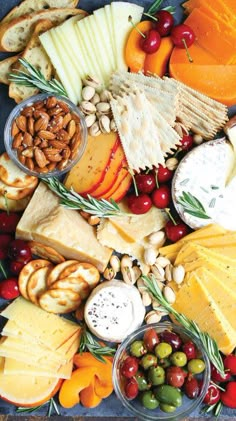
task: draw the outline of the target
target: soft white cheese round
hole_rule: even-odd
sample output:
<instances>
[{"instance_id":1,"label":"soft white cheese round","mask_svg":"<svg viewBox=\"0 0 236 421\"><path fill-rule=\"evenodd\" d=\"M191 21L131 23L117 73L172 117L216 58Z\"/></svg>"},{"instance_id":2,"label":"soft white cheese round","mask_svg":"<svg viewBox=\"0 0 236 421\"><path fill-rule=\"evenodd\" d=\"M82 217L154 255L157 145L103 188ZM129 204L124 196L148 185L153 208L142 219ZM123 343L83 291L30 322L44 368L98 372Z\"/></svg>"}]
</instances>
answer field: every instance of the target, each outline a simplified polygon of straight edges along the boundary
<instances>
[{"instance_id":1,"label":"soft white cheese round","mask_svg":"<svg viewBox=\"0 0 236 421\"><path fill-rule=\"evenodd\" d=\"M99 338L107 341L120 342L128 336L128 335L142 324L145 314L145 308L142 302L140 294L135 286L128 285L123 282L124 281L115 280L102 283L93 290L86 303L85 308L85 321L89 329L93 333Z\"/></svg>"},{"instance_id":2,"label":"soft white cheese round","mask_svg":"<svg viewBox=\"0 0 236 421\"><path fill-rule=\"evenodd\" d=\"M194 230L211 223L216 223L229 230L236 230L236 219L235 215L236 203L236 177L229 181L235 162L236 157L230 143L225 139L219 139L207 142L195 148L185 156L177 168L172 184L172 194L174 205L182 220ZM209 219L203 219L192 215L187 212L182 205L178 203L179 198L183 195L183 192L189 192L201 202Z\"/></svg>"}]
</instances>

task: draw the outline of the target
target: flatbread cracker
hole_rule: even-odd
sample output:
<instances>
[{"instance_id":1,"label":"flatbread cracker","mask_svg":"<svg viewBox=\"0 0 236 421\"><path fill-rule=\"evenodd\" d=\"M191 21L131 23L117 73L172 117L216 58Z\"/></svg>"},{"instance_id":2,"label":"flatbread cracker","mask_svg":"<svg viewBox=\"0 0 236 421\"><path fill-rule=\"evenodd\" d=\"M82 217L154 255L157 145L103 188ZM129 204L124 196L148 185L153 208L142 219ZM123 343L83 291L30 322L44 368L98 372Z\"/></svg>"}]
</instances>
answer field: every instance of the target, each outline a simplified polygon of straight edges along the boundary
<instances>
[{"instance_id":1,"label":"flatbread cracker","mask_svg":"<svg viewBox=\"0 0 236 421\"><path fill-rule=\"evenodd\" d=\"M51 313L58 314L62 314L69 313L77 309L81 303L81 298L79 294L69 289L50 289L42 294L39 299L39 304L41 308Z\"/></svg>"},{"instance_id":2,"label":"flatbread cracker","mask_svg":"<svg viewBox=\"0 0 236 421\"><path fill-rule=\"evenodd\" d=\"M32 185L37 179L38 178L27 174L17 167L12 160L11 160L6 152L4 152L0 157L0 179L6 184L13 187L22 188L26 188Z\"/></svg>"},{"instance_id":3,"label":"flatbread cracker","mask_svg":"<svg viewBox=\"0 0 236 421\"><path fill-rule=\"evenodd\" d=\"M91 290L92 289L99 283L100 278L100 274L97 268L93 265L89 263L78 262L65 268L60 274L58 279L69 278L71 277L80 279L84 280L89 286Z\"/></svg>"},{"instance_id":4,"label":"flatbread cracker","mask_svg":"<svg viewBox=\"0 0 236 421\"><path fill-rule=\"evenodd\" d=\"M28 300L29 300L29 298L27 290L27 285L30 278L33 273L39 269L43 267L50 267L52 266L50 262L46 260L42 259L36 259L38 260L33 260L26 264L21 271L19 275L18 282L20 291L22 296Z\"/></svg>"},{"instance_id":5,"label":"flatbread cracker","mask_svg":"<svg viewBox=\"0 0 236 421\"><path fill-rule=\"evenodd\" d=\"M31 199L31 195L25 197L19 200L15 200L7 198L7 199L2 195L0 195L0 209L4 210L8 210L12 212L19 212L25 210L27 206Z\"/></svg>"},{"instance_id":6,"label":"flatbread cracker","mask_svg":"<svg viewBox=\"0 0 236 421\"><path fill-rule=\"evenodd\" d=\"M0 182L0 195L5 195L7 199L18 200L20 200L32 194L33 194L35 187L24 187L18 188L5 184L1 179Z\"/></svg>"},{"instance_id":7,"label":"flatbread cracker","mask_svg":"<svg viewBox=\"0 0 236 421\"><path fill-rule=\"evenodd\" d=\"M29 248L30 246L31 252L32 254L42 258L45 259L47 259L56 264L57 264L61 263L65 261L65 258L59 253L51 247L35 241L29 241L28 244Z\"/></svg>"},{"instance_id":8,"label":"flatbread cracker","mask_svg":"<svg viewBox=\"0 0 236 421\"><path fill-rule=\"evenodd\" d=\"M27 294L31 302L32 302L37 305L38 305L38 299L41 294L47 289L47 284L46 280L49 273L53 267L53 265L50 266L42 267L35 271L30 277L27 283Z\"/></svg>"},{"instance_id":9,"label":"flatbread cracker","mask_svg":"<svg viewBox=\"0 0 236 421\"><path fill-rule=\"evenodd\" d=\"M79 294L82 300L86 299L89 295L91 290L87 282L82 279L83 278L79 279L78 277L75 278L71 277L67 277L69 278L64 278L54 282L51 286L50 289L69 289Z\"/></svg>"}]
</instances>

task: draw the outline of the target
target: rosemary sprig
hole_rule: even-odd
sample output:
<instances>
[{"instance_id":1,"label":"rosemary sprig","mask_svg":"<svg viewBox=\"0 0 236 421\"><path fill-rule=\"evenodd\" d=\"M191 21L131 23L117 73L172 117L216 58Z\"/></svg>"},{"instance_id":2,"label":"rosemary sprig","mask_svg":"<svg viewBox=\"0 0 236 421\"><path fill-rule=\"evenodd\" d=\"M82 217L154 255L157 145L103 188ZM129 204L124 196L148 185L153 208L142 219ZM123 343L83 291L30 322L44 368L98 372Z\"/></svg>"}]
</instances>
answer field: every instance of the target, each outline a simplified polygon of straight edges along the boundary
<instances>
[{"instance_id":1,"label":"rosemary sprig","mask_svg":"<svg viewBox=\"0 0 236 421\"><path fill-rule=\"evenodd\" d=\"M224 375L224 367L221 355L218 348L216 341L209 336L207 332L202 332L199 327L194 321L189 319L184 315L177 312L167 301L163 296L161 291L158 286L155 280L148 278L150 277L143 276L144 282L147 289L150 294L161 304L162 308L168 311L168 313L172 314L176 320L178 322L185 328L189 330L201 343L209 359L223 377Z\"/></svg>"},{"instance_id":2,"label":"rosemary sprig","mask_svg":"<svg viewBox=\"0 0 236 421\"><path fill-rule=\"evenodd\" d=\"M63 86L59 81L54 78L50 80L46 80L44 76L39 69L32 65L26 60L20 58L19 61L21 65L25 68L27 72L20 70L15 69L15 73L9 73L8 78L10 82L13 82L19 85L23 85L29 87L33 87L38 89L42 92L63 96L68 98L68 94Z\"/></svg>"},{"instance_id":3,"label":"rosemary sprig","mask_svg":"<svg viewBox=\"0 0 236 421\"><path fill-rule=\"evenodd\" d=\"M207 414L211 412L213 412L214 416L216 419L220 416L223 406L221 401L218 401L217 403L210 405L205 406L201 411L202 414Z\"/></svg>"},{"instance_id":4,"label":"rosemary sprig","mask_svg":"<svg viewBox=\"0 0 236 421\"><path fill-rule=\"evenodd\" d=\"M163 2L163 0L155 0L152 4L147 11L147 15L152 15L156 13L160 8L160 7ZM164 8L161 10L166 10L170 12L170 13L174 13L175 11L175 7L173 6L168 6Z\"/></svg>"},{"instance_id":5,"label":"rosemary sprig","mask_svg":"<svg viewBox=\"0 0 236 421\"><path fill-rule=\"evenodd\" d=\"M101 362L106 363L105 359L101 356L112 356L115 354L116 350L107 346L101 346L99 343L88 330L84 327L82 329L82 333L80 341L79 352L83 352L87 350L98 360Z\"/></svg>"},{"instance_id":6,"label":"rosemary sprig","mask_svg":"<svg viewBox=\"0 0 236 421\"><path fill-rule=\"evenodd\" d=\"M93 215L106 218L113 216L120 216L127 215L120 209L118 205L114 200L108 201L104 199L99 200L94 198L89 195L87 199L84 198L71 189L72 190L68 190L57 178L54 177L50 178L42 178L42 181L47 184L50 189L61 198L60 204L65 207L70 209L74 209L81 210Z\"/></svg>"},{"instance_id":7,"label":"rosemary sprig","mask_svg":"<svg viewBox=\"0 0 236 421\"><path fill-rule=\"evenodd\" d=\"M17 413L31 413L47 405L48 405L47 416L48 417L50 417L53 413L53 412L57 414L58 415L60 415L60 412L58 408L56 403L52 397L51 399L44 403L38 406L34 407L18 407L16 410Z\"/></svg>"},{"instance_id":8,"label":"rosemary sprig","mask_svg":"<svg viewBox=\"0 0 236 421\"><path fill-rule=\"evenodd\" d=\"M198 218L205 219L209 219L211 218L207 215L204 207L198 199L189 192L184 192L183 190L182 194L176 202L183 206L185 212Z\"/></svg>"}]
</instances>

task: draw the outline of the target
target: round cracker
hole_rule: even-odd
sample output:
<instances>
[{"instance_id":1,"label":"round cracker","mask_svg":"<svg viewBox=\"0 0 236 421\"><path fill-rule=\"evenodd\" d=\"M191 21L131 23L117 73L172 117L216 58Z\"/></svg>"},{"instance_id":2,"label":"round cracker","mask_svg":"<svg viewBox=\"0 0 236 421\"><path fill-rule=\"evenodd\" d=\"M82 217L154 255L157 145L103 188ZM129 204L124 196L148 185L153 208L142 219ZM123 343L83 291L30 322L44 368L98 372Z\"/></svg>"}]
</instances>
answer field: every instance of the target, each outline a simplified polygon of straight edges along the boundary
<instances>
[{"instance_id":1,"label":"round cracker","mask_svg":"<svg viewBox=\"0 0 236 421\"><path fill-rule=\"evenodd\" d=\"M40 268L45 267L50 267L52 263L44 259L36 259L38 260L33 260L26 264L21 271L19 275L18 281L19 287L20 292L23 297L29 300L29 297L27 291L27 285L30 278L33 273Z\"/></svg>"},{"instance_id":2,"label":"round cracker","mask_svg":"<svg viewBox=\"0 0 236 421\"><path fill-rule=\"evenodd\" d=\"M25 210L25 209L30 201L31 197L31 195L25 197L19 200L6 199L3 195L0 195L0 209L4 210L8 210L12 212L19 212Z\"/></svg>"},{"instance_id":3,"label":"round cracker","mask_svg":"<svg viewBox=\"0 0 236 421\"><path fill-rule=\"evenodd\" d=\"M27 290L27 294L31 302L32 302L37 305L38 305L38 299L42 293L46 291L47 289L47 282L46 282L48 274L53 267L52 263L50 266L48 266L42 267L33 272L28 281L26 286Z\"/></svg>"},{"instance_id":4,"label":"round cracker","mask_svg":"<svg viewBox=\"0 0 236 421\"><path fill-rule=\"evenodd\" d=\"M66 268L74 264L79 262L75 260L68 260L66 261L61 263L55 266L51 272L50 273L48 277L47 282L48 287L50 287L53 283L54 282L58 280L61 272Z\"/></svg>"},{"instance_id":5,"label":"round cracker","mask_svg":"<svg viewBox=\"0 0 236 421\"><path fill-rule=\"evenodd\" d=\"M6 185L1 179L0 182L0 194L4 196L5 195L8 199L17 200L23 199L25 197L33 193L34 189L34 188L27 187L29 188L18 188L11 186Z\"/></svg>"},{"instance_id":6,"label":"round cracker","mask_svg":"<svg viewBox=\"0 0 236 421\"><path fill-rule=\"evenodd\" d=\"M37 177L32 176L27 174L20 169L10 158L6 152L4 152L0 157L0 179L7 185L19 188L25 188L29 186L35 182L35 178L37 181Z\"/></svg>"},{"instance_id":7,"label":"round cracker","mask_svg":"<svg viewBox=\"0 0 236 421\"><path fill-rule=\"evenodd\" d=\"M39 304L41 308L48 312L59 314L63 314L71 312L77 309L81 302L82 301L80 295L75 292L68 289L50 289L42 294L39 298Z\"/></svg>"},{"instance_id":8,"label":"round cracker","mask_svg":"<svg viewBox=\"0 0 236 421\"><path fill-rule=\"evenodd\" d=\"M68 278L70 277L83 279L89 285L90 289L93 289L99 282L100 278L100 274L97 268L91 264L89 263L80 263L78 262L74 264L69 266L62 271L59 276L58 279Z\"/></svg>"},{"instance_id":9,"label":"round cracker","mask_svg":"<svg viewBox=\"0 0 236 421\"><path fill-rule=\"evenodd\" d=\"M90 288L87 282L82 279L70 277L62 279L56 281L51 285L50 289L69 289L79 294L82 300L86 299L88 296L90 292Z\"/></svg>"},{"instance_id":10,"label":"round cracker","mask_svg":"<svg viewBox=\"0 0 236 421\"><path fill-rule=\"evenodd\" d=\"M56 264L57 264L61 263L65 261L65 258L59 253L51 247L35 241L31 241L27 243L30 248L32 254L38 256L42 258L47 259Z\"/></svg>"}]
</instances>

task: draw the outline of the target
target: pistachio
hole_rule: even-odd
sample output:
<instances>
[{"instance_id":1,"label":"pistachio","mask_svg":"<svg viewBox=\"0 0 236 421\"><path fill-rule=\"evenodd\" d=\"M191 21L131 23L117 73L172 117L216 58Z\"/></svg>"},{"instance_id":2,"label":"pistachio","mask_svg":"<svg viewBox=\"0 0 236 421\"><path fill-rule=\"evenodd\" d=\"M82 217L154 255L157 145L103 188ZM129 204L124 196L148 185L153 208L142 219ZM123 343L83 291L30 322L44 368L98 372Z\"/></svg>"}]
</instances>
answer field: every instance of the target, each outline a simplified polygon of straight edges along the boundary
<instances>
[{"instance_id":1,"label":"pistachio","mask_svg":"<svg viewBox=\"0 0 236 421\"><path fill-rule=\"evenodd\" d=\"M157 309L161 306L160 305L159 301L156 300L152 300L152 303L151 303L153 310L159 310Z\"/></svg>"},{"instance_id":2,"label":"pistachio","mask_svg":"<svg viewBox=\"0 0 236 421\"><path fill-rule=\"evenodd\" d=\"M91 86L85 86L82 90L82 96L83 100L88 101L90 101L93 97L95 93L95 88Z\"/></svg>"},{"instance_id":3,"label":"pistachio","mask_svg":"<svg viewBox=\"0 0 236 421\"><path fill-rule=\"evenodd\" d=\"M162 267L163 268L165 268L169 263L170 265L170 260L165 257L161 256L160 256L156 259L156 263L154 263Z\"/></svg>"},{"instance_id":4,"label":"pistachio","mask_svg":"<svg viewBox=\"0 0 236 421\"><path fill-rule=\"evenodd\" d=\"M140 293L141 293L146 290L145 283L144 285L144 280L141 278L140 277L137 281L137 287Z\"/></svg>"},{"instance_id":5,"label":"pistachio","mask_svg":"<svg viewBox=\"0 0 236 421\"><path fill-rule=\"evenodd\" d=\"M203 137L199 134L194 134L193 137L193 141L195 145L201 145L199 144L203 143Z\"/></svg>"},{"instance_id":6,"label":"pistachio","mask_svg":"<svg viewBox=\"0 0 236 421\"><path fill-rule=\"evenodd\" d=\"M146 291L145 290L142 294L142 302L145 307L149 306L150 305L151 305L152 300L150 294Z\"/></svg>"},{"instance_id":7,"label":"pistachio","mask_svg":"<svg viewBox=\"0 0 236 421\"><path fill-rule=\"evenodd\" d=\"M138 266L134 265L136 266L133 266L134 275L136 279L136 281L140 278L142 274L141 270Z\"/></svg>"},{"instance_id":8,"label":"pistachio","mask_svg":"<svg viewBox=\"0 0 236 421\"><path fill-rule=\"evenodd\" d=\"M150 273L149 275L149 279L150 277L153 281L154 282L157 284L158 288L162 291L165 285L164 282L162 282L159 280L155 278L154 274Z\"/></svg>"},{"instance_id":9,"label":"pistachio","mask_svg":"<svg viewBox=\"0 0 236 421\"><path fill-rule=\"evenodd\" d=\"M100 102L96 104L96 107L97 111L103 114L108 114L111 110L110 104L106 102Z\"/></svg>"},{"instance_id":10,"label":"pistachio","mask_svg":"<svg viewBox=\"0 0 236 421\"><path fill-rule=\"evenodd\" d=\"M91 103L95 105L101 101L100 98L99 94L97 93L95 93L93 97L90 101Z\"/></svg>"},{"instance_id":11,"label":"pistachio","mask_svg":"<svg viewBox=\"0 0 236 421\"><path fill-rule=\"evenodd\" d=\"M165 277L168 282L172 281L172 271L173 267L172 264L168 264L165 268Z\"/></svg>"},{"instance_id":12,"label":"pistachio","mask_svg":"<svg viewBox=\"0 0 236 421\"><path fill-rule=\"evenodd\" d=\"M164 244L166 237L164 232L162 231L158 231L150 234L148 238L148 242L152 245L156 245L156 246L160 247Z\"/></svg>"},{"instance_id":13,"label":"pistachio","mask_svg":"<svg viewBox=\"0 0 236 421\"><path fill-rule=\"evenodd\" d=\"M133 264L131 259L129 255L123 255L122 259L121 260L121 268L125 267L129 267L131 268Z\"/></svg>"},{"instance_id":14,"label":"pistachio","mask_svg":"<svg viewBox=\"0 0 236 421\"><path fill-rule=\"evenodd\" d=\"M88 221L89 225L93 226L98 224L100 222L100 218L95 215L90 215L88 219Z\"/></svg>"},{"instance_id":15,"label":"pistachio","mask_svg":"<svg viewBox=\"0 0 236 421\"><path fill-rule=\"evenodd\" d=\"M159 281L164 282L165 278L165 273L164 268L157 264L151 266L151 272L152 272L156 279L161 280Z\"/></svg>"},{"instance_id":16,"label":"pistachio","mask_svg":"<svg viewBox=\"0 0 236 421\"><path fill-rule=\"evenodd\" d=\"M86 115L85 120L85 121L87 128L89 128L95 123L96 119L96 115L94 114L89 114L91 115Z\"/></svg>"},{"instance_id":17,"label":"pistachio","mask_svg":"<svg viewBox=\"0 0 236 421\"><path fill-rule=\"evenodd\" d=\"M90 128L89 130L89 134L92 136L99 136L101 133L98 122L94 122Z\"/></svg>"},{"instance_id":18,"label":"pistachio","mask_svg":"<svg viewBox=\"0 0 236 421\"><path fill-rule=\"evenodd\" d=\"M148 312L145 317L145 322L148 324L154 323L158 323L161 319L162 317L162 313L157 311L151 310L153 311Z\"/></svg>"},{"instance_id":19,"label":"pistachio","mask_svg":"<svg viewBox=\"0 0 236 421\"><path fill-rule=\"evenodd\" d=\"M112 268L108 268L108 266L103 273L103 277L107 280L111 280L114 279L115 275L115 273L113 269Z\"/></svg>"},{"instance_id":20,"label":"pistachio","mask_svg":"<svg viewBox=\"0 0 236 421\"><path fill-rule=\"evenodd\" d=\"M169 170L174 171L177 167L179 162L178 162L177 158L174 157L172 158L167 159L166 164L166 166Z\"/></svg>"},{"instance_id":21,"label":"pistachio","mask_svg":"<svg viewBox=\"0 0 236 421\"><path fill-rule=\"evenodd\" d=\"M112 255L110 259L110 264L112 268L116 273L120 271L121 263L119 258L117 257L119 256L113 255Z\"/></svg>"},{"instance_id":22,"label":"pistachio","mask_svg":"<svg viewBox=\"0 0 236 421\"><path fill-rule=\"evenodd\" d=\"M185 269L182 265L178 265L178 266L173 267L172 272L173 281L179 285L180 284L183 282L185 275Z\"/></svg>"},{"instance_id":23,"label":"pistachio","mask_svg":"<svg viewBox=\"0 0 236 421\"><path fill-rule=\"evenodd\" d=\"M154 264L156 260L157 254L156 250L150 247L150 248L145 249L144 254L144 260L146 264L150 266L154 265Z\"/></svg>"},{"instance_id":24,"label":"pistachio","mask_svg":"<svg viewBox=\"0 0 236 421\"><path fill-rule=\"evenodd\" d=\"M110 122L110 129L112 132L116 132L117 130L117 128L114 120L113 118Z\"/></svg>"},{"instance_id":25,"label":"pistachio","mask_svg":"<svg viewBox=\"0 0 236 421\"><path fill-rule=\"evenodd\" d=\"M87 76L83 81L83 85L92 87L96 89L99 89L101 87L101 83L99 79L96 76L92 75L87 75Z\"/></svg>"},{"instance_id":26,"label":"pistachio","mask_svg":"<svg viewBox=\"0 0 236 421\"><path fill-rule=\"evenodd\" d=\"M101 92L100 97L101 101L103 102L107 102L111 101L112 97L112 95L110 91L109 90L105 90Z\"/></svg>"},{"instance_id":27,"label":"pistachio","mask_svg":"<svg viewBox=\"0 0 236 421\"><path fill-rule=\"evenodd\" d=\"M96 108L95 105L88 101L82 101L80 105L80 107L81 111L85 114L94 114L96 112Z\"/></svg>"},{"instance_id":28,"label":"pistachio","mask_svg":"<svg viewBox=\"0 0 236 421\"><path fill-rule=\"evenodd\" d=\"M103 133L110 133L110 121L109 117L105 116L107 115L102 115L99 119L98 123L101 131Z\"/></svg>"},{"instance_id":29,"label":"pistachio","mask_svg":"<svg viewBox=\"0 0 236 421\"><path fill-rule=\"evenodd\" d=\"M169 304L173 304L175 302L176 298L176 296L172 288L168 286L165 286L163 290L163 294L164 298L168 301Z\"/></svg>"}]
</instances>

